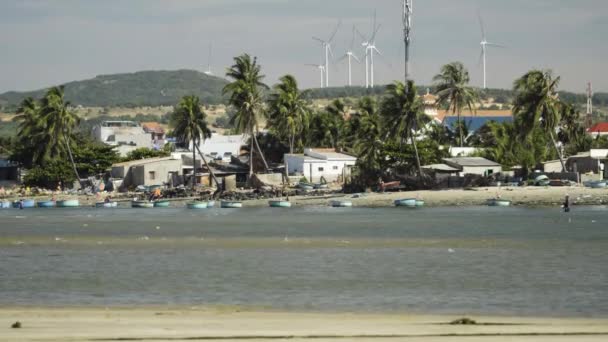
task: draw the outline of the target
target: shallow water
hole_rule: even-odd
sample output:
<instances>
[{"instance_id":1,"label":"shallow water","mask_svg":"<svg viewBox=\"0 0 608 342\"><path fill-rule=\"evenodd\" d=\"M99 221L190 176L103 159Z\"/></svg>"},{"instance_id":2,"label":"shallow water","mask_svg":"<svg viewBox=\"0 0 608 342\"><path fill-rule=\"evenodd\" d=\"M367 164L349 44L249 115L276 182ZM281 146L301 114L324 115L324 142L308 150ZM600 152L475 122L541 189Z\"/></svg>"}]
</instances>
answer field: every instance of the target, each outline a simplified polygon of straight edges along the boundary
<instances>
[{"instance_id":1,"label":"shallow water","mask_svg":"<svg viewBox=\"0 0 608 342\"><path fill-rule=\"evenodd\" d=\"M371 209L298 208L290 209L212 209L204 211L176 209L41 209L0 211L0 305L34 305L43 306L70 305L117 306L146 305L230 305L286 310L456 313L574 316L608 316L608 209L604 207L577 207L568 215L552 209L498 208L430 208L415 210L393 208Z\"/></svg>"}]
</instances>

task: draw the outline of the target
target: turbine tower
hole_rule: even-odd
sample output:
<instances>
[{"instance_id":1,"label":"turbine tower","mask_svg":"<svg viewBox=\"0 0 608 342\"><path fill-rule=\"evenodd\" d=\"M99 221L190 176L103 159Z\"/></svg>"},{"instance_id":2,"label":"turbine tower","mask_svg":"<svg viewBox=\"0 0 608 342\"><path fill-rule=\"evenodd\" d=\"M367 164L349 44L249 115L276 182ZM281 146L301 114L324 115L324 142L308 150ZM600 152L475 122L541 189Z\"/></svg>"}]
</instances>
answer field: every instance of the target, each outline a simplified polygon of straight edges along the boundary
<instances>
[{"instance_id":1,"label":"turbine tower","mask_svg":"<svg viewBox=\"0 0 608 342\"><path fill-rule=\"evenodd\" d=\"M411 38L412 21L413 7L413 0L403 0L403 23L404 33L405 55L405 84L407 87L407 82L409 75L409 57Z\"/></svg>"},{"instance_id":2,"label":"turbine tower","mask_svg":"<svg viewBox=\"0 0 608 342\"><path fill-rule=\"evenodd\" d=\"M360 61L353 51L355 40L356 29L353 25L353 37L348 51L337 61L340 62L345 59L348 59L348 87L352 86L352 59L360 63Z\"/></svg>"},{"instance_id":3,"label":"turbine tower","mask_svg":"<svg viewBox=\"0 0 608 342\"><path fill-rule=\"evenodd\" d=\"M587 128L589 128L592 126L593 122L592 113L593 115L593 94L592 83L588 81L587 88L587 101L586 114L585 123Z\"/></svg>"},{"instance_id":4,"label":"turbine tower","mask_svg":"<svg viewBox=\"0 0 608 342\"><path fill-rule=\"evenodd\" d=\"M319 69L320 71L320 88L324 88L325 74L325 66L321 64L305 64L305 65L314 67Z\"/></svg>"},{"instance_id":5,"label":"turbine tower","mask_svg":"<svg viewBox=\"0 0 608 342\"><path fill-rule=\"evenodd\" d=\"M362 46L364 47L365 53L366 84L366 88L374 88L374 52L379 53L377 54L382 55L375 45L375 39L378 32L381 26L376 24L376 15L374 12L374 16L371 36L369 40L363 35L358 31L357 32L361 37L363 41Z\"/></svg>"},{"instance_id":6,"label":"turbine tower","mask_svg":"<svg viewBox=\"0 0 608 342\"><path fill-rule=\"evenodd\" d=\"M487 53L487 47L491 46L492 47L504 48L504 46L488 42L486 39L484 24L480 13L478 13L478 17L481 29L482 39L480 43L481 47L481 51L480 60L483 64L483 89L487 89L487 76L486 69L487 63L486 65Z\"/></svg>"},{"instance_id":7,"label":"turbine tower","mask_svg":"<svg viewBox=\"0 0 608 342\"><path fill-rule=\"evenodd\" d=\"M213 74L211 69L212 51L212 45L210 42L209 47L208 65L208 66L207 70L203 73L210 76L214 75Z\"/></svg>"},{"instance_id":8,"label":"turbine tower","mask_svg":"<svg viewBox=\"0 0 608 342\"><path fill-rule=\"evenodd\" d=\"M333 32L330 36L328 40L324 40L314 36L311 38L321 43L323 50L325 58L325 86L329 88L329 60L330 54L333 58L333 52L331 48L331 45L339 28L341 24L340 20Z\"/></svg>"}]
</instances>

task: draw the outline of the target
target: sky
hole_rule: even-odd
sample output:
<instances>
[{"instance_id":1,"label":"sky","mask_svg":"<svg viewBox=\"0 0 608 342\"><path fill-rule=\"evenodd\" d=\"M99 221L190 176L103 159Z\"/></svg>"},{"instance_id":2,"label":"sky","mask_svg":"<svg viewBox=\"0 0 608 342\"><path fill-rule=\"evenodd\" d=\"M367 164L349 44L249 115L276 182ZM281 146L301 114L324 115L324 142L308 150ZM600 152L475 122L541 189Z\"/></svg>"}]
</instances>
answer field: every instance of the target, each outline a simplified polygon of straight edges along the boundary
<instances>
[{"instance_id":1,"label":"sky","mask_svg":"<svg viewBox=\"0 0 608 342\"><path fill-rule=\"evenodd\" d=\"M146 70L206 69L210 59L213 74L223 76L233 57L245 53L257 56L269 85L275 84L283 74L295 75L302 88L320 86L319 70L306 64L321 63L322 47L312 37L328 38L336 25L342 21L332 48L337 59L344 55L353 40L353 25L366 36L371 34L373 13L377 12L377 23L381 26L376 38L376 46L382 54L375 61L375 82L380 85L403 77L403 53L401 0L94 0L0 0L0 91L38 89L71 81L91 78L101 74L125 73ZM429 85L442 65L455 61L461 61L470 71L472 85L482 85L482 69L479 63L481 34L477 12L482 16L488 41L506 46L488 50L488 88L511 88L513 80L532 68L551 69L561 77L561 89L583 93L588 81L593 81L595 91L608 91L608 0L414 0L411 60L411 76L418 84ZM345 62L330 65L330 86L345 85L348 68ZM354 63L353 83L364 84L364 64ZM352 50L362 59L361 39L356 38ZM211 60L208 53L210 43L213 47Z\"/></svg>"}]
</instances>

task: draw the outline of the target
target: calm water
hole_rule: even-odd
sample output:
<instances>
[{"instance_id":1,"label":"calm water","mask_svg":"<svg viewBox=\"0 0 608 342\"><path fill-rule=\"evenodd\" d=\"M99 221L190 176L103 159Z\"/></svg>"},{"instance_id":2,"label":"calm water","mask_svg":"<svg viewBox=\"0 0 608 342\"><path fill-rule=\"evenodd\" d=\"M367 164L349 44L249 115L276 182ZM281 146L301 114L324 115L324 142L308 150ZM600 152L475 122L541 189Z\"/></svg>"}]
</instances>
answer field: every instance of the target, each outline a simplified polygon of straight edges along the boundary
<instances>
[{"instance_id":1,"label":"calm water","mask_svg":"<svg viewBox=\"0 0 608 342\"><path fill-rule=\"evenodd\" d=\"M180 209L152 210L114 209L41 209L0 211L0 305L80 305L107 306L156 305L222 305L302 311L397 311L402 312L598 316L608 315L608 207L576 208L568 215L554 209L484 208L430 208L421 210L312 208L308 209L260 209L189 211Z\"/></svg>"}]
</instances>

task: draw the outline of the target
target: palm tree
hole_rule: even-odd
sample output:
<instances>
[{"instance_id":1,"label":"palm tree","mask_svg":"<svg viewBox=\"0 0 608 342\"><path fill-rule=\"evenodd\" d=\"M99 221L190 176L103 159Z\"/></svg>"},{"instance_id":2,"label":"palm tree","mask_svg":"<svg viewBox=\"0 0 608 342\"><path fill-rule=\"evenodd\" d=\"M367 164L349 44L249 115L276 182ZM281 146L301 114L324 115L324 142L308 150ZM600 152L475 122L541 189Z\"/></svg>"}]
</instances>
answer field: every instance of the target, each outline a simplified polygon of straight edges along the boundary
<instances>
[{"instance_id":1,"label":"palm tree","mask_svg":"<svg viewBox=\"0 0 608 342\"><path fill-rule=\"evenodd\" d=\"M302 141L302 133L307 125L307 121L309 110L306 100L304 99L305 93L299 91L296 79L290 75L286 75L280 78L280 83L274 87L275 91L270 97L269 102L268 123L268 127L272 128L280 138L288 140L291 154L294 154L294 147L297 135Z\"/></svg>"},{"instance_id":2,"label":"palm tree","mask_svg":"<svg viewBox=\"0 0 608 342\"><path fill-rule=\"evenodd\" d=\"M401 82L397 81L387 87L386 93L381 106L381 112L385 122L391 123L386 129L387 137L391 138L401 143L409 139L413 145L417 164L418 176L422 177L422 170L415 137L417 129L423 126L428 119L422 110L422 104L417 94L417 90L413 81L408 81L407 87Z\"/></svg>"},{"instance_id":3,"label":"palm tree","mask_svg":"<svg viewBox=\"0 0 608 342\"><path fill-rule=\"evenodd\" d=\"M250 176L253 175L253 158L254 142L267 170L268 167L257 141L256 134L259 129L259 119L264 111L264 102L262 90L268 88L262 81L264 77L261 73L261 68L257 63L257 58L251 58L248 53L234 58L235 64L230 67L227 71L226 76L234 81L223 88L223 94L229 94L229 104L233 106L236 110L235 115L231 118L230 122L240 133L247 133L251 135L250 158Z\"/></svg>"},{"instance_id":4,"label":"palm tree","mask_svg":"<svg viewBox=\"0 0 608 342\"><path fill-rule=\"evenodd\" d=\"M346 106L342 100L336 99L329 104L326 108L326 112L328 116L327 129L332 141L332 147L337 148L341 143L341 135L342 127L344 126L345 118L348 113Z\"/></svg>"},{"instance_id":5,"label":"palm tree","mask_svg":"<svg viewBox=\"0 0 608 342\"><path fill-rule=\"evenodd\" d=\"M377 180L377 176L381 174L382 166L381 153L383 144L383 140L381 134L382 130L380 117L378 113L376 101L369 97L364 97L359 102L357 106L357 111L350 120L356 120L356 125L351 128L358 127L352 133L350 140L353 144L355 152L358 157L357 163L364 173L365 178L374 182Z\"/></svg>"},{"instance_id":6,"label":"palm tree","mask_svg":"<svg viewBox=\"0 0 608 342\"><path fill-rule=\"evenodd\" d=\"M519 127L521 136L530 136L535 129L539 128L545 133L549 135L553 146L556 150L562 166L562 172L566 169L562 154L558 148L554 135L556 128L560 121L560 103L558 99L557 90L560 78L559 77L553 78L551 71L532 70L530 71L514 82L514 91L513 112Z\"/></svg>"},{"instance_id":7,"label":"palm tree","mask_svg":"<svg viewBox=\"0 0 608 342\"><path fill-rule=\"evenodd\" d=\"M52 87L40 101L40 116L44 124L42 131L46 141L44 157L61 158L64 154L66 148L75 174L80 183L80 178L75 164L70 144L70 140L79 122L78 116L73 112L69 110L70 103L65 101L64 96L64 86Z\"/></svg>"},{"instance_id":8,"label":"palm tree","mask_svg":"<svg viewBox=\"0 0 608 342\"><path fill-rule=\"evenodd\" d=\"M475 104L478 100L478 95L472 87L468 86L470 79L468 72L462 63L458 62L453 62L442 67L440 73L434 76L433 80L435 83L436 92L438 97L437 101L458 117L458 127L461 127L461 116L463 108L468 108L472 113L476 112ZM460 130L460 145L462 148L464 139L462 135L462 130Z\"/></svg>"},{"instance_id":9,"label":"palm tree","mask_svg":"<svg viewBox=\"0 0 608 342\"><path fill-rule=\"evenodd\" d=\"M192 189L196 187L196 153L199 147L200 142L210 138L212 133L208 126L206 119L206 114L202 109L199 98L193 95L191 96L183 96L171 116L171 125L173 129L173 134L180 142L192 142L193 166ZM202 159L209 171L213 179L216 183L219 191L220 187L217 179L208 164L204 156L199 150Z\"/></svg>"}]
</instances>

